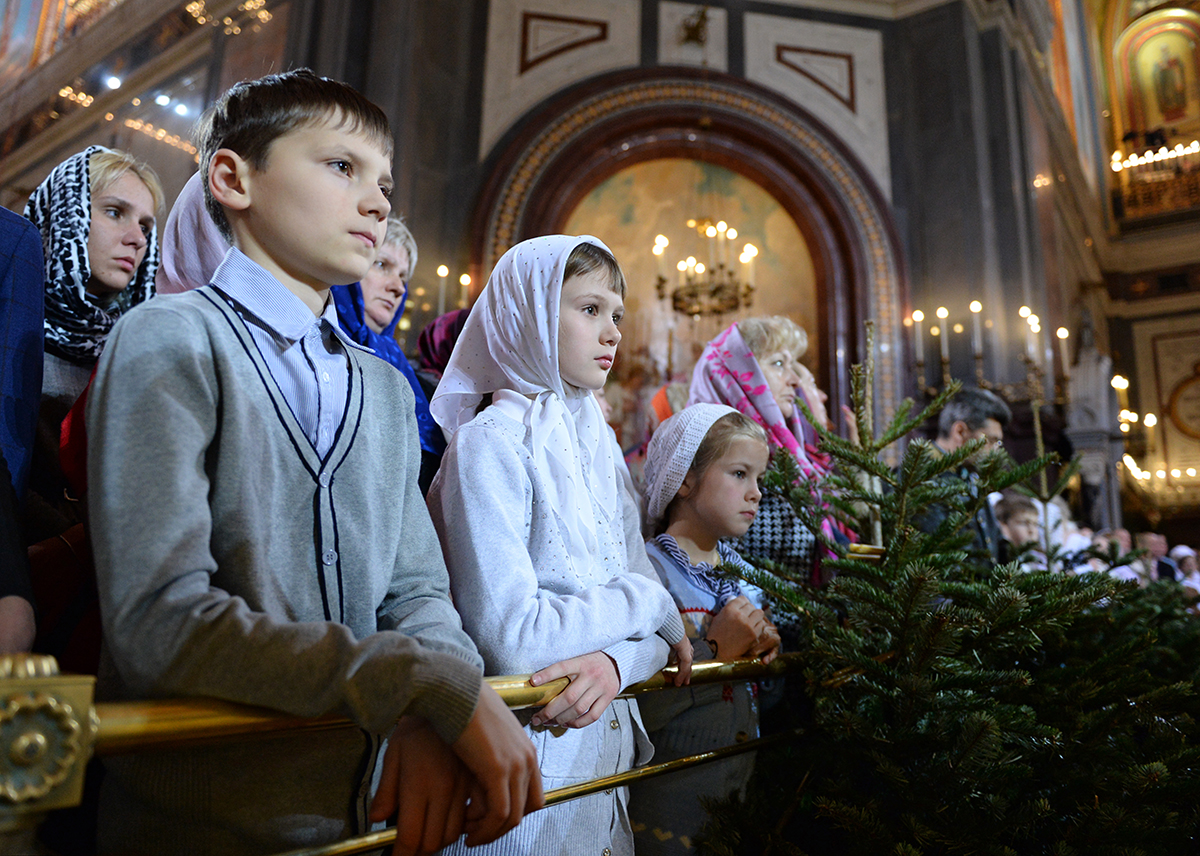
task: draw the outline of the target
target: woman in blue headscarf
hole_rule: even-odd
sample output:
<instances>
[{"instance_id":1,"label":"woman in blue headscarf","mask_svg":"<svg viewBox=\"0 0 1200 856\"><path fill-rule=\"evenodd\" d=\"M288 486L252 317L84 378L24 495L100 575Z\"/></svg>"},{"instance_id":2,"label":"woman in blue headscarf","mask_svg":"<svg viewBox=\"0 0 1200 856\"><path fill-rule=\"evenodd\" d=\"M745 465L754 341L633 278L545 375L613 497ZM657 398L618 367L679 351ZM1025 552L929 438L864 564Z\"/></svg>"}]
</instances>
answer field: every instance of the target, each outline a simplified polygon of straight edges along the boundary
<instances>
[{"instance_id":1,"label":"woman in blue headscarf","mask_svg":"<svg viewBox=\"0 0 1200 856\"><path fill-rule=\"evenodd\" d=\"M424 495L437 471L445 445L443 434L430 415L428 400L414 371L394 337L394 330L402 314L407 297L407 285L417 261L417 246L411 233L397 214L388 217L387 232L374 264L360 283L331 288L341 325L354 341L374 350L377 356L393 365L404 374L413 392L422 452L422 462L419 484Z\"/></svg>"}]
</instances>

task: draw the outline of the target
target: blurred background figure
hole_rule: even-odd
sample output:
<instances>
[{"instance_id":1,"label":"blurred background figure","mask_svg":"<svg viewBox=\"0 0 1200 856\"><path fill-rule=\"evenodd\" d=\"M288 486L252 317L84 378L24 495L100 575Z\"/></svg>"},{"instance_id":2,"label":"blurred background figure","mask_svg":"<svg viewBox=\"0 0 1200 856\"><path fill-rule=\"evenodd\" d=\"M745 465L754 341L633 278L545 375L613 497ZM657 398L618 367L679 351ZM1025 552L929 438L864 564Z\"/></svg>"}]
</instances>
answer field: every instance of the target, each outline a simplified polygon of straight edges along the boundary
<instances>
[{"instance_id":1,"label":"blurred background figure","mask_svg":"<svg viewBox=\"0 0 1200 856\"><path fill-rule=\"evenodd\" d=\"M417 373L427 397L431 400L467 319L470 309L457 309L436 318L428 324L420 333L417 344Z\"/></svg>"},{"instance_id":2,"label":"blurred background figure","mask_svg":"<svg viewBox=\"0 0 1200 856\"><path fill-rule=\"evenodd\" d=\"M197 171L185 184L168 215L163 230L161 263L156 278L156 290L159 295L178 293L208 284L230 246L212 219L205 206L203 177Z\"/></svg>"}]
</instances>

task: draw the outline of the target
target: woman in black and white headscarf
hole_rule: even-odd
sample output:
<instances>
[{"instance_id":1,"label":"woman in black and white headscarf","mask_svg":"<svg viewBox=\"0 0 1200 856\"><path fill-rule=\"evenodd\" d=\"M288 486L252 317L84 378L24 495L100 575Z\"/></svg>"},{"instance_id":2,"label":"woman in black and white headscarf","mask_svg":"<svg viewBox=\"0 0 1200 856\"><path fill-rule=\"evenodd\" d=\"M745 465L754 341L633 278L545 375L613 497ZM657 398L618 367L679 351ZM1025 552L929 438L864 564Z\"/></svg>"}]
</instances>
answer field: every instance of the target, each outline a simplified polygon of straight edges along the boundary
<instances>
[{"instance_id":1,"label":"woman in black and white headscarf","mask_svg":"<svg viewBox=\"0 0 1200 856\"><path fill-rule=\"evenodd\" d=\"M24 214L41 232L45 262L45 370L42 394L67 398L68 407L86 385L107 336L120 314L151 297L158 263L158 244L155 232L156 214L161 210L163 195L159 181L151 168L124 152L93 146L59 164L31 195Z\"/></svg>"},{"instance_id":2,"label":"woman in black and white headscarf","mask_svg":"<svg viewBox=\"0 0 1200 856\"><path fill-rule=\"evenodd\" d=\"M56 507L62 506L62 479L58 464L59 433L63 418L87 385L110 330L120 315L152 296L159 257L155 225L164 197L155 171L127 153L93 145L59 164L30 196L24 214L41 233L45 261L44 340L45 348L41 403L30 489ZM33 542L56 534L64 527L36 511L35 516L46 524L25 533ZM74 516L67 511L62 522L69 526Z\"/></svg>"}]
</instances>

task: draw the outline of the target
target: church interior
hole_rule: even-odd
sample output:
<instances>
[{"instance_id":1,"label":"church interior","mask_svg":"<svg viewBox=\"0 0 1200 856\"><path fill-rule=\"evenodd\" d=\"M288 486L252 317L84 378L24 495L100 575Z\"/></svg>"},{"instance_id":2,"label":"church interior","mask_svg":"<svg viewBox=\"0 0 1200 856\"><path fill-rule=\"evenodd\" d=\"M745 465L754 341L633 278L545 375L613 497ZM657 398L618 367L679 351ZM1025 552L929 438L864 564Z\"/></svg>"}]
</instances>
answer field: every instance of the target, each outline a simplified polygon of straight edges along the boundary
<instances>
[{"instance_id":1,"label":"church interior","mask_svg":"<svg viewBox=\"0 0 1200 856\"><path fill-rule=\"evenodd\" d=\"M409 349L428 320L476 298L498 256L525 237L559 232L596 235L613 249L629 278L628 319L609 397L637 413L642 395L689 374L703 344L732 320L762 314L788 314L809 333L805 362L829 394L832 415L850 398L850 367L866 358L865 324L874 325L875 416L886 420L906 396L925 401L950 379L998 390L1015 409L1007 445L1019 459L1035 451L1034 410L1043 447L1082 458L1071 496L1077 516L1092 526L1154 529L1186 542L1200 511L1200 3L1151 0L726 0L704 4L657 0L302 0L8 0L0 34L0 204L16 211L57 162L93 143L125 149L154 166L171 201L197 166L190 130L203 110L235 81L301 65L347 82L383 107L395 128L394 207L406 217L421 251L397 337Z\"/></svg>"}]
</instances>

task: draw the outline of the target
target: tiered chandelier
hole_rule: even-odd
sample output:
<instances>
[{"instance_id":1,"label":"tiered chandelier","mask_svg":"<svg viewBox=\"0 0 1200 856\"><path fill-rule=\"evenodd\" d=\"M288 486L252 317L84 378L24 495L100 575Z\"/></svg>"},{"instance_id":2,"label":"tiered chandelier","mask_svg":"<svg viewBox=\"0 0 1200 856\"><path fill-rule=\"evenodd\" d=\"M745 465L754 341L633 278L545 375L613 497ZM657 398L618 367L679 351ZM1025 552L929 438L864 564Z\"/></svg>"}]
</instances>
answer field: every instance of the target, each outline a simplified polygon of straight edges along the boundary
<instances>
[{"instance_id":1,"label":"tiered chandelier","mask_svg":"<svg viewBox=\"0 0 1200 856\"><path fill-rule=\"evenodd\" d=\"M671 241L664 235L657 235L652 251L658 261L658 272L655 285L658 298L665 301L669 298L671 307L674 311L697 319L708 316L720 316L751 307L755 287L754 268L758 250L752 243L745 244L737 259L740 269L731 264L730 259L738 233L723 220L714 222L710 217L686 220L688 230L695 230L701 241L701 255L707 255L707 263L693 255L679 259L675 266L677 275L675 287L669 288L666 250Z\"/></svg>"}]
</instances>

